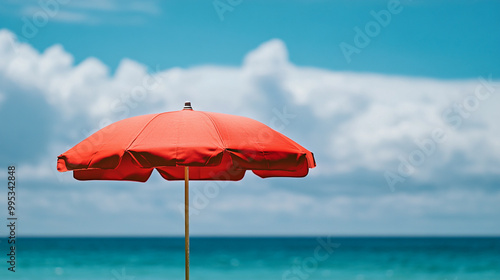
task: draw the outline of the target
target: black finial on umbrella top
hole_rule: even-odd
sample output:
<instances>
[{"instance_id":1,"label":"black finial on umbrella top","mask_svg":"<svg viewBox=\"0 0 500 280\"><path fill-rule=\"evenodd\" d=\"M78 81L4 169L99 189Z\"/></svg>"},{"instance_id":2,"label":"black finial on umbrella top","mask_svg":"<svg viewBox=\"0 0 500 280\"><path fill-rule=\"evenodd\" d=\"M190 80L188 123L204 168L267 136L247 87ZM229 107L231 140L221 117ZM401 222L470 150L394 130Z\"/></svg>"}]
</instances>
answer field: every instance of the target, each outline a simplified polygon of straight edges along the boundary
<instances>
[{"instance_id":1,"label":"black finial on umbrella top","mask_svg":"<svg viewBox=\"0 0 500 280\"><path fill-rule=\"evenodd\" d=\"M192 105L191 107L191 103L190 101L186 101L183 109L186 110L193 110Z\"/></svg>"}]
</instances>

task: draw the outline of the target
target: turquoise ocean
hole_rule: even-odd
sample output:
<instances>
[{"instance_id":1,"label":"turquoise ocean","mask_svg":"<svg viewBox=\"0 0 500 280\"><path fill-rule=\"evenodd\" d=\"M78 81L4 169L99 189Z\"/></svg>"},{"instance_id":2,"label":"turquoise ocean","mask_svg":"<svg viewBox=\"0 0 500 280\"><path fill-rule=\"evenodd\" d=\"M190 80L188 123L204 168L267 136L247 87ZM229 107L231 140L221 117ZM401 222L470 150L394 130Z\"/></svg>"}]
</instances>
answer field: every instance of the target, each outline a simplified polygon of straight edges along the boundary
<instances>
[{"instance_id":1,"label":"turquoise ocean","mask_svg":"<svg viewBox=\"0 0 500 280\"><path fill-rule=\"evenodd\" d=\"M441 280L500 279L500 237L437 238L379 237L192 237L191 242L191 279L249 279L268 280L341 279L366 280L373 279L437 279ZM8 243L3 237L0 246L1 254L0 279L94 279L99 280L184 279L184 239L179 237L159 238L54 238L17 238L16 243L16 272L8 271Z\"/></svg>"}]
</instances>

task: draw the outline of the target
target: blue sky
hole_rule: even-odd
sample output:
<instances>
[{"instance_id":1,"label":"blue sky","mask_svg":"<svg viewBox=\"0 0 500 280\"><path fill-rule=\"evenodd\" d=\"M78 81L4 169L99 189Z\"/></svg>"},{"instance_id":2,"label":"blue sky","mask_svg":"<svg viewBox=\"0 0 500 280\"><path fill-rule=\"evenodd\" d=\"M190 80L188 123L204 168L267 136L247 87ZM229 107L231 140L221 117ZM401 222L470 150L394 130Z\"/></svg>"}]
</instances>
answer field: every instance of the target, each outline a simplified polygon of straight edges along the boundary
<instances>
[{"instance_id":1,"label":"blue sky","mask_svg":"<svg viewBox=\"0 0 500 280\"><path fill-rule=\"evenodd\" d=\"M291 61L298 65L311 66L343 71L357 71L444 78L473 78L479 75L497 74L497 66L500 62L498 28L500 20L497 16L500 4L495 1L401 1L401 12L392 16L388 25L382 29L362 53L353 56L351 63L347 63L339 47L340 42L353 43L354 27L364 28L373 18L369 11L377 12L387 8L389 1L305 1L242 1L230 11L222 12L222 22L211 1L146 1L141 9L131 4L122 4L117 1L88 1L83 6L79 0L59 5L60 13L56 13L34 38L23 37L24 17L33 24L33 17L39 6L35 1L2 1L2 25L24 38L40 52L56 43L62 44L78 63L91 56L99 59L112 69L116 69L120 61L126 57L150 66L159 64L162 68L195 66L200 64L239 65L243 56L257 45L274 38L279 38L287 44ZM27 34L33 33L26 28Z\"/></svg>"},{"instance_id":2,"label":"blue sky","mask_svg":"<svg viewBox=\"0 0 500 280\"><path fill-rule=\"evenodd\" d=\"M115 182L78 182L55 171L56 157L106 123L136 115L181 109L184 100L191 100L195 109L248 116L273 126L315 153L318 165L305 179L261 179L249 174L240 182L218 185L216 197L207 198L207 183L192 183L193 200L192 235L441 235L500 234L500 155L498 118L500 61L499 3L495 1L204 1L60 1L44 6L37 1L3 1L0 5L0 123L2 128L0 164L18 166L20 235L182 235L183 221L179 207L183 200L182 184L163 180L154 175L147 184ZM279 124L274 121L281 113L289 116ZM348 46L352 53L346 53L341 46ZM1 199L0 207L5 208L6 199Z\"/></svg>"}]
</instances>

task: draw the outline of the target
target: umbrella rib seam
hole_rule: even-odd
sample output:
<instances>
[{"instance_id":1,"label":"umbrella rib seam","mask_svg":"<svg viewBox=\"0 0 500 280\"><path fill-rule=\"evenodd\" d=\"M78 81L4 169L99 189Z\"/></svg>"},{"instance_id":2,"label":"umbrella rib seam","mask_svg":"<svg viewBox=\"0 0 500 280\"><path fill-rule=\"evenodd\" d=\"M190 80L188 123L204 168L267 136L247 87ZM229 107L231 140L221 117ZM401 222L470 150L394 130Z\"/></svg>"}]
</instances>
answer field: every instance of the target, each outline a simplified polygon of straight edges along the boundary
<instances>
[{"instance_id":1,"label":"umbrella rib seam","mask_svg":"<svg viewBox=\"0 0 500 280\"><path fill-rule=\"evenodd\" d=\"M104 145L106 143L102 142L99 144L99 148L94 152L92 154L90 157L89 161L88 161L86 169L89 169L95 157L95 156ZM100 129L98 132L95 133L97 133L101 131ZM117 167L119 164L118 162L118 164ZM121 162L121 159L120 160Z\"/></svg>"},{"instance_id":2,"label":"umbrella rib seam","mask_svg":"<svg viewBox=\"0 0 500 280\"><path fill-rule=\"evenodd\" d=\"M223 153L225 152L227 147L225 143L225 142L222 137L219 129L212 117L208 114L202 111L200 112L202 113L210 120L216 131L220 141L223 146ZM214 154L213 154L206 160L205 165L216 155ZM218 152L217 154L219 154Z\"/></svg>"},{"instance_id":3,"label":"umbrella rib seam","mask_svg":"<svg viewBox=\"0 0 500 280\"><path fill-rule=\"evenodd\" d=\"M202 113L211 121L216 131L220 141L224 148L224 150L225 150L227 146L226 146L225 142L222 137L219 129L215 122L210 115L204 112L200 112Z\"/></svg>"},{"instance_id":4,"label":"umbrella rib seam","mask_svg":"<svg viewBox=\"0 0 500 280\"><path fill-rule=\"evenodd\" d=\"M124 151L125 152L121 155L123 156L124 153L130 151L129 150L129 149L136 140L140 135L148 126L153 120L163 113L159 113L161 114L157 114L148 121L137 134Z\"/></svg>"}]
</instances>

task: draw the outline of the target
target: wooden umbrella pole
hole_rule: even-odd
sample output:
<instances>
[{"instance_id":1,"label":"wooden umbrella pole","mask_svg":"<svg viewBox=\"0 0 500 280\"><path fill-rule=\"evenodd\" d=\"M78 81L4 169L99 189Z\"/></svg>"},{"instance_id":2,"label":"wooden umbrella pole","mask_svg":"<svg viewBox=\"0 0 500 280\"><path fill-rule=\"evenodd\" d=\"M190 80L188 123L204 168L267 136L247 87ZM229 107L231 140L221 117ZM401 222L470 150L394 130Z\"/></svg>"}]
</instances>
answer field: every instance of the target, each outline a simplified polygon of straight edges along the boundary
<instances>
[{"instance_id":1,"label":"wooden umbrella pole","mask_svg":"<svg viewBox=\"0 0 500 280\"><path fill-rule=\"evenodd\" d=\"M189 167L185 165L185 280L189 280Z\"/></svg>"}]
</instances>

